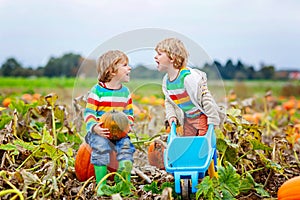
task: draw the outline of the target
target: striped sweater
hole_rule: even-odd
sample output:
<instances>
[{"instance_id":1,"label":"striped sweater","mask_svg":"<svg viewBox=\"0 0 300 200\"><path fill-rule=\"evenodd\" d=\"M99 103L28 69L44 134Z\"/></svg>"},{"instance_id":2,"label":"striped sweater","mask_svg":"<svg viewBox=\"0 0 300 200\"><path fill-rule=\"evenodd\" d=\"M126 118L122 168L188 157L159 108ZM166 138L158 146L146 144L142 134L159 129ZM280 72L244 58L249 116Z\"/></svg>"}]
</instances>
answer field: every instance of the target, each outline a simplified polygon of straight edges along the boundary
<instances>
[{"instance_id":1,"label":"striped sweater","mask_svg":"<svg viewBox=\"0 0 300 200\"><path fill-rule=\"evenodd\" d=\"M127 115L129 120L132 126L134 121L133 114L132 99L128 87L123 86L119 89L115 90L106 88L103 83L95 85L90 91L87 100L86 108L84 112L84 118L86 125L86 129L88 132L92 132L92 128L97 124L101 116L106 112L114 110L123 112Z\"/></svg>"},{"instance_id":2,"label":"striped sweater","mask_svg":"<svg viewBox=\"0 0 300 200\"><path fill-rule=\"evenodd\" d=\"M201 112L192 102L185 88L184 84L184 80L187 75L191 74L190 70L186 68L182 68L179 72L178 76L175 80L171 81L168 79L166 84L167 90L169 96L178 107L181 108L187 117L192 118L198 117L201 113Z\"/></svg>"},{"instance_id":3,"label":"striped sweater","mask_svg":"<svg viewBox=\"0 0 300 200\"><path fill-rule=\"evenodd\" d=\"M191 101L199 110L207 116L207 124L220 125L221 120L220 117L222 112L209 91L207 85L207 78L206 73L196 69L186 67L190 70L190 74L187 74L184 80L184 87ZM166 119L170 119L172 117L176 117L183 126L184 120L184 115L183 111L170 97L168 93L167 88L168 75L166 74L163 79L162 89L165 96L165 103Z\"/></svg>"}]
</instances>

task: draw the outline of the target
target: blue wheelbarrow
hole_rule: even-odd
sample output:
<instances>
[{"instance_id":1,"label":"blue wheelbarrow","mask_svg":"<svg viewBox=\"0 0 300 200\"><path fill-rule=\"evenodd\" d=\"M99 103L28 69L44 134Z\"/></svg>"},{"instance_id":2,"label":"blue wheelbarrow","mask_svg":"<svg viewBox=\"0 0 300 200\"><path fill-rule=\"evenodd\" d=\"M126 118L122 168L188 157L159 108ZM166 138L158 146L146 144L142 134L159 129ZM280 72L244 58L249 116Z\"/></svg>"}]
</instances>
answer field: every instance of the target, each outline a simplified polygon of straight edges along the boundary
<instances>
[{"instance_id":1,"label":"blue wheelbarrow","mask_svg":"<svg viewBox=\"0 0 300 200\"><path fill-rule=\"evenodd\" d=\"M204 136L186 136L182 137L176 135L176 127L175 123L172 123L170 133L168 137L167 143L167 147L164 152L164 162L165 168L167 172L173 174L175 183L175 192L181 194L184 199L189 199L190 192L195 193L197 190L198 180L204 177L207 172L210 177L217 176L217 157L216 142L216 138L213 125L209 125L207 132Z\"/></svg>"}]
</instances>

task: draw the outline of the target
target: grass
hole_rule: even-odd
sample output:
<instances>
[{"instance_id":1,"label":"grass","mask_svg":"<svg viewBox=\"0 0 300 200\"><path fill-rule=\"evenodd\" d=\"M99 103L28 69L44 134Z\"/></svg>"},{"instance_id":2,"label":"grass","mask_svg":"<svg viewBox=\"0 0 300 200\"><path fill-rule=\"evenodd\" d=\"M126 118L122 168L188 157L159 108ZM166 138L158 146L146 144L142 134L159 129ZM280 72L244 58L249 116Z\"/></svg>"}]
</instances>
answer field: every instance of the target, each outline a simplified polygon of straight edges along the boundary
<instances>
[{"instance_id":1,"label":"grass","mask_svg":"<svg viewBox=\"0 0 300 200\"><path fill-rule=\"evenodd\" d=\"M24 93L28 91L40 92L43 91L47 92L52 90L55 91L60 89L63 93L67 91L73 91L77 90L83 92L87 91L96 83L96 79L81 79L60 77L50 78L43 77L39 78L28 78L0 77L0 83L1 93L18 92ZM252 97L253 95L260 96L264 95L266 91L271 90L276 97L282 94L288 83L287 81L273 81L265 80L261 81L254 80L256 81L245 81L241 82L233 81L225 81L224 83L221 81L217 82L213 81L209 81L209 87L211 91L221 91L222 94L229 93L230 90L234 90L239 97L242 98ZM161 80L143 80L131 79L130 83L124 83L129 88L131 92L144 96L148 96L153 95L158 97L162 97L161 86ZM299 85L299 81L294 82L288 82L291 84L298 87ZM294 96L300 97L300 95L295 92Z\"/></svg>"}]
</instances>

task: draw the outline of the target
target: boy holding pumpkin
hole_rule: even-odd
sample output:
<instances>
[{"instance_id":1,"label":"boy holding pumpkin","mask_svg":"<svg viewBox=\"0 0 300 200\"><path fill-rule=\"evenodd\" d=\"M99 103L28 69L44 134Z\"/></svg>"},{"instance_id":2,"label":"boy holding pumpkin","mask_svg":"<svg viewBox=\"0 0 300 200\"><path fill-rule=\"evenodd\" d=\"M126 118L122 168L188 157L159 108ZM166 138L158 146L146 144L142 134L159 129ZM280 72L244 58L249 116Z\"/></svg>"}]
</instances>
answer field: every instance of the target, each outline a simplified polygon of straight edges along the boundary
<instances>
[{"instance_id":1,"label":"boy holding pumpkin","mask_svg":"<svg viewBox=\"0 0 300 200\"><path fill-rule=\"evenodd\" d=\"M113 50L107 52L100 56L97 62L98 83L92 87L88 96L86 108L84 112L84 119L86 124L87 134L85 138L86 142L92 147L91 162L94 166L97 185L107 173L107 167L110 161L110 152L115 150L117 155L116 157L119 163L118 170L119 172L125 169L127 173L126 179L130 182L130 172L132 168L133 156L135 149L128 136L127 133L130 129L129 126L133 125L133 119L132 99L128 88L121 84L124 82L128 82L130 79L129 75L131 71L131 68L128 64L128 58L125 53L118 50ZM104 180L98 188L97 193L100 197L104 194L101 188L107 183ZM124 121L124 115L126 116Z\"/></svg>"},{"instance_id":2,"label":"boy holding pumpkin","mask_svg":"<svg viewBox=\"0 0 300 200\"><path fill-rule=\"evenodd\" d=\"M155 49L157 54L154 58L157 64L157 68L159 72L167 72L163 79L162 89L165 96L165 103L166 117L170 126L172 122L183 125L183 136L190 136L205 135L209 125L219 125L220 121L218 109L219 109L207 87L207 81L206 74L199 70L187 67L188 53L182 41L176 38L167 38L158 43Z\"/></svg>"}]
</instances>

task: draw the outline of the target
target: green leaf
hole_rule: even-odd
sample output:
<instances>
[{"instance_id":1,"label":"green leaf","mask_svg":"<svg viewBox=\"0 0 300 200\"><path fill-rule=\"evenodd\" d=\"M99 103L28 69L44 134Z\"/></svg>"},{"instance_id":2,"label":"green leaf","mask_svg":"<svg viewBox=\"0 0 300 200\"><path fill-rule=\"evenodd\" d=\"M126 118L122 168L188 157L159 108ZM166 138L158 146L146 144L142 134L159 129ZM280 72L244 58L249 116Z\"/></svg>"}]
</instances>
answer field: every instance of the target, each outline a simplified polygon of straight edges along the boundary
<instances>
[{"instance_id":1,"label":"green leaf","mask_svg":"<svg viewBox=\"0 0 300 200\"><path fill-rule=\"evenodd\" d=\"M230 140L226 138L224 139L222 139L218 138L217 141L217 149L222 152L223 152L229 147L233 147L231 148L238 149L239 147L239 145L234 143Z\"/></svg>"},{"instance_id":2,"label":"green leaf","mask_svg":"<svg viewBox=\"0 0 300 200\"><path fill-rule=\"evenodd\" d=\"M59 122L63 124L65 115L64 114L64 108L61 106L55 106L54 110L54 114L57 119L59 120Z\"/></svg>"},{"instance_id":3,"label":"green leaf","mask_svg":"<svg viewBox=\"0 0 300 200\"><path fill-rule=\"evenodd\" d=\"M231 163L235 163L238 159L238 149L237 149L230 147L226 150L225 156L226 160L227 161Z\"/></svg>"},{"instance_id":4,"label":"green leaf","mask_svg":"<svg viewBox=\"0 0 300 200\"><path fill-rule=\"evenodd\" d=\"M154 181L150 184L148 184L143 187L143 190L147 192L151 191L153 195L154 194L159 194L160 190L159 189L156 181Z\"/></svg>"},{"instance_id":5,"label":"green leaf","mask_svg":"<svg viewBox=\"0 0 300 200\"><path fill-rule=\"evenodd\" d=\"M161 187L161 191L162 191L166 188L168 187L173 188L174 188L175 184L174 182L165 182L163 183L162 183Z\"/></svg>"},{"instance_id":6,"label":"green leaf","mask_svg":"<svg viewBox=\"0 0 300 200\"><path fill-rule=\"evenodd\" d=\"M226 141L224 140L226 139L223 139L217 138L217 149L219 152L223 152L224 153L228 147L228 145Z\"/></svg>"},{"instance_id":7,"label":"green leaf","mask_svg":"<svg viewBox=\"0 0 300 200\"><path fill-rule=\"evenodd\" d=\"M120 182L116 185L119 185L119 191L122 196L127 196L131 194L131 184L130 182L126 182L122 181L123 182Z\"/></svg>"},{"instance_id":8,"label":"green leaf","mask_svg":"<svg viewBox=\"0 0 300 200\"><path fill-rule=\"evenodd\" d=\"M200 184L197 187L198 189L196 193L196 199L197 199L202 196L206 199L212 199L214 196L214 192L215 188L213 182L213 181L209 176L205 176L207 177L204 177Z\"/></svg>"},{"instance_id":9,"label":"green leaf","mask_svg":"<svg viewBox=\"0 0 300 200\"><path fill-rule=\"evenodd\" d=\"M53 144L54 140L50 133L47 129L46 124L43 129L43 131L41 143L44 143Z\"/></svg>"},{"instance_id":10,"label":"green leaf","mask_svg":"<svg viewBox=\"0 0 300 200\"><path fill-rule=\"evenodd\" d=\"M128 196L132 194L131 189L131 183L126 181L124 182L125 181L121 181L116 184L112 186L106 185L102 186L102 190L105 195L110 196L114 194L120 193L123 196Z\"/></svg>"},{"instance_id":11,"label":"green leaf","mask_svg":"<svg viewBox=\"0 0 300 200\"><path fill-rule=\"evenodd\" d=\"M221 166L218 171L219 176L219 180L221 188L227 189L233 196L237 196L239 194L240 182L240 175L236 173L236 170L228 161L227 164L226 168L225 168Z\"/></svg>"},{"instance_id":12,"label":"green leaf","mask_svg":"<svg viewBox=\"0 0 300 200\"><path fill-rule=\"evenodd\" d=\"M246 172L246 176L245 178L241 180L240 191L240 192L244 192L245 193L254 188L255 181L254 180L250 173Z\"/></svg>"},{"instance_id":13,"label":"green leaf","mask_svg":"<svg viewBox=\"0 0 300 200\"><path fill-rule=\"evenodd\" d=\"M42 139L42 137L39 133L33 132L31 132L30 135L32 139L34 139L38 140Z\"/></svg>"},{"instance_id":14,"label":"green leaf","mask_svg":"<svg viewBox=\"0 0 300 200\"><path fill-rule=\"evenodd\" d=\"M115 190L116 189L112 186L107 185L103 185L101 189L104 194L108 196L111 196L116 193Z\"/></svg>"},{"instance_id":15,"label":"green leaf","mask_svg":"<svg viewBox=\"0 0 300 200\"><path fill-rule=\"evenodd\" d=\"M42 143L41 146L40 146L44 153L45 152L52 160L56 160L58 159L65 154L64 153L64 152L57 148L51 145L46 143Z\"/></svg>"},{"instance_id":16,"label":"green leaf","mask_svg":"<svg viewBox=\"0 0 300 200\"><path fill-rule=\"evenodd\" d=\"M37 147L37 146L31 143L23 141L24 140L15 140L14 143L16 145L18 145L25 149L30 151L34 151Z\"/></svg>"},{"instance_id":17,"label":"green leaf","mask_svg":"<svg viewBox=\"0 0 300 200\"><path fill-rule=\"evenodd\" d=\"M79 136L78 134L66 133L59 132L57 135L57 140L58 138L59 143L66 143L66 142L70 143L74 143L74 146L72 146L76 149L78 149L79 145L83 142L82 141Z\"/></svg>"},{"instance_id":18,"label":"green leaf","mask_svg":"<svg viewBox=\"0 0 300 200\"><path fill-rule=\"evenodd\" d=\"M260 141L256 139L253 139L248 141L252 144L253 148L253 150L259 150L272 151L272 148L264 144Z\"/></svg>"},{"instance_id":19,"label":"green leaf","mask_svg":"<svg viewBox=\"0 0 300 200\"><path fill-rule=\"evenodd\" d=\"M226 189L222 188L224 189L221 189L222 194L222 198L220 199L225 200L235 200L234 196Z\"/></svg>"},{"instance_id":20,"label":"green leaf","mask_svg":"<svg viewBox=\"0 0 300 200\"><path fill-rule=\"evenodd\" d=\"M12 119L12 117L8 115L4 114L2 114L0 118L0 130L4 128L6 124L8 124Z\"/></svg>"},{"instance_id":21,"label":"green leaf","mask_svg":"<svg viewBox=\"0 0 300 200\"><path fill-rule=\"evenodd\" d=\"M260 153L259 152L260 159L265 163L265 167L270 169L274 170L274 171L282 174L284 171L283 167L279 164L271 160L266 157L265 156L264 154Z\"/></svg>"},{"instance_id":22,"label":"green leaf","mask_svg":"<svg viewBox=\"0 0 300 200\"><path fill-rule=\"evenodd\" d=\"M21 114L21 116L24 116L33 105L31 104L25 104L24 101L20 100L16 100L18 101L12 101L10 105L9 106L12 110L16 109L19 114Z\"/></svg>"},{"instance_id":23,"label":"green leaf","mask_svg":"<svg viewBox=\"0 0 300 200\"><path fill-rule=\"evenodd\" d=\"M6 144L0 144L0 150L8 151L12 151L12 155L18 155L19 153L18 149L17 149L16 145L8 143Z\"/></svg>"},{"instance_id":24,"label":"green leaf","mask_svg":"<svg viewBox=\"0 0 300 200\"><path fill-rule=\"evenodd\" d=\"M269 193L265 190L264 190L262 185L258 186L260 187L256 186L255 185L255 189L257 193L264 197L270 197Z\"/></svg>"}]
</instances>

